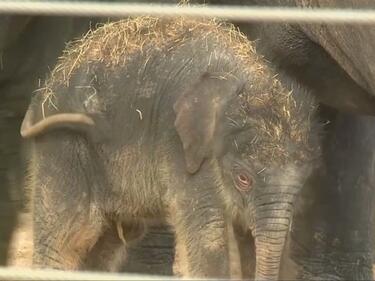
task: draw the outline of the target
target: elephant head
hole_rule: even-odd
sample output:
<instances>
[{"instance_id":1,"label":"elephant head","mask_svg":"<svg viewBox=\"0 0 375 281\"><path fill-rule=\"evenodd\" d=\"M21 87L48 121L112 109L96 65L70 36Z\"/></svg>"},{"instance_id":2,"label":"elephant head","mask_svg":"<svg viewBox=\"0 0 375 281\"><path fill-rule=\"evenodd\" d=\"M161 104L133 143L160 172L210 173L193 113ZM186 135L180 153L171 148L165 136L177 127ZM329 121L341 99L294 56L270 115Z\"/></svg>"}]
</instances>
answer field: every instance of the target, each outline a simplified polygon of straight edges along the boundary
<instances>
[{"instance_id":1,"label":"elephant head","mask_svg":"<svg viewBox=\"0 0 375 281\"><path fill-rule=\"evenodd\" d=\"M315 102L310 95L298 87L292 87L290 92L265 69L262 73L263 77L254 77L254 71L242 76L232 71L204 76L178 99L174 107L177 116L175 124L183 144L187 170L193 174L198 172L205 159L216 158L221 190L228 213L233 215L233 221L251 232L255 241L256 255L256 280L274 280L278 279L280 260L292 220L296 196L319 159L319 126L314 121ZM227 92L233 93L230 99Z\"/></svg>"}]
</instances>

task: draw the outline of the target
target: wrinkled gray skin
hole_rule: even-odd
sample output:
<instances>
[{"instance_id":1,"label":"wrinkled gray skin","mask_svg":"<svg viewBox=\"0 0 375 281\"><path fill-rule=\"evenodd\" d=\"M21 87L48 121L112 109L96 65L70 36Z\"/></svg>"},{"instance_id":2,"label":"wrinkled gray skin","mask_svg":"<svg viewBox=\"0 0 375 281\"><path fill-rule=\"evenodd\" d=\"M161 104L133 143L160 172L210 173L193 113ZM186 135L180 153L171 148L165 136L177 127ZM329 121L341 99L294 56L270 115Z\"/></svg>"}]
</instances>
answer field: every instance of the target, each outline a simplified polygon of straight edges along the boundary
<instances>
[{"instance_id":1,"label":"wrinkled gray skin","mask_svg":"<svg viewBox=\"0 0 375 281\"><path fill-rule=\"evenodd\" d=\"M21 138L19 134L19 129L32 93L39 85L39 80L43 80L48 70L53 68L56 60L64 48L66 43L76 37L81 35L87 31L92 23L93 27L99 19L85 18L53 17L37 17L5 15L0 15L0 22L0 136L0 260L0 264L5 265L9 241L14 227L17 221L16 212L19 208L23 207L24 201L23 181L25 168L21 146Z\"/></svg>"},{"instance_id":2,"label":"wrinkled gray skin","mask_svg":"<svg viewBox=\"0 0 375 281\"><path fill-rule=\"evenodd\" d=\"M299 277L303 277L308 280L313 277L350 280L366 280L373 279L372 266L372 245L374 240L373 223L374 205L370 203L374 195L373 154L374 144L371 140L374 129L370 124L374 119L336 113L326 118L333 123L326 127L327 136L324 142L324 154L325 164L322 169L316 173L316 181L310 187L316 199L309 210L312 215L308 220L304 214L294 220L292 259L303 269L298 272ZM311 26L264 25L249 32L251 39L260 38L258 51L264 54L271 62L310 89L323 103L345 111L369 114L373 115L375 109L373 99L375 95L373 78L374 70L371 62L375 55L375 38L374 27L352 26ZM349 7L361 4L361 8L374 8L374 1L317 1L324 7L324 3L330 2L330 6L337 5ZM302 246L304 251L295 250Z\"/></svg>"},{"instance_id":3,"label":"wrinkled gray skin","mask_svg":"<svg viewBox=\"0 0 375 281\"><path fill-rule=\"evenodd\" d=\"M222 49L209 38L196 40L167 52L147 46L143 46L144 53L153 52L145 65L143 56L130 60L126 68L119 69L109 76L104 66L99 63L89 71L84 67L74 74L68 87L54 89L54 107L45 108L47 116L58 113L82 111L82 99L87 98L87 90L77 87L93 80L101 110L111 109L103 115L93 115L96 125L95 130L76 127L78 131L66 129L67 124L35 137L31 169L34 193L34 266L63 269L96 268L115 270L121 265L125 251L115 226L115 221L121 221L126 241L130 241L142 232L142 219L166 217L175 230L177 245L183 248L182 255L186 267L185 276L229 278L229 266L227 232L232 220L238 231L249 234L250 229L255 239L257 259L255 277L259 279L278 279L280 260L293 211L293 200L312 169L312 162L300 162L294 159L284 165L276 164L271 161L258 167L257 161L240 155L257 133L252 131L254 121L237 114L241 95L262 95L251 91L249 77L241 71L241 63L226 49ZM25 118L25 124L33 124L41 119L41 97L36 95ZM235 181L238 172L251 174L255 183L250 192L236 190ZM309 111L312 105L304 93L295 93L303 97L302 105ZM255 111L253 118L276 118L272 115L266 116L260 111ZM135 109L142 108L142 119ZM143 97L142 93L153 94L148 98ZM145 78L149 83L137 83ZM214 49L216 56L208 56ZM228 79L217 79L229 74ZM246 127L237 126L245 121ZM214 127L213 135L207 134ZM142 88L152 84L154 88ZM294 151L295 146L286 146Z\"/></svg>"},{"instance_id":4,"label":"wrinkled gray skin","mask_svg":"<svg viewBox=\"0 0 375 281\"><path fill-rule=\"evenodd\" d=\"M67 42L87 31L89 27L93 28L97 22L104 22L104 19L91 18L47 17L3 15L0 18L0 54L2 65L0 72L0 132L2 136L0 140L0 245L0 265L5 265L7 261L8 246L13 230L17 223L17 210L22 209L25 203L23 184L25 166L23 152L21 148L21 138L19 134L19 129L32 93L38 87L39 79L43 81L46 72L53 68L56 60ZM174 237L167 227L150 226L144 239L139 243L130 245L129 254L132 258L128 259L124 265L124 271L168 275L172 274L172 265L174 257Z\"/></svg>"},{"instance_id":5,"label":"wrinkled gray skin","mask_svg":"<svg viewBox=\"0 0 375 281\"><path fill-rule=\"evenodd\" d=\"M359 116L340 113L332 109L324 108L321 113L323 119L332 122L325 128L328 135L324 142L323 150L324 160L322 167L313 174L298 198L302 203L295 217L289 241L289 248L281 262L281 279L286 280L296 279L310 280L314 278L322 280L370 280L372 275L372 250L374 246L374 225L375 219L373 210L374 200L374 162L375 119L371 117ZM131 272L159 274L170 274L173 260L173 238L163 240L163 236L153 234L153 229L144 243L152 248L142 248L142 242L133 246L131 252L133 256L144 256L145 260L128 260L134 265L125 264L124 269ZM245 251L241 251L242 257L242 273L244 278L253 278L254 268L251 264L254 260L254 256L249 255L252 244L248 236L237 235L239 243ZM147 259L148 253L152 253L160 258L158 267L143 267ZM163 232L167 238L168 234L164 228Z\"/></svg>"},{"instance_id":6,"label":"wrinkled gray skin","mask_svg":"<svg viewBox=\"0 0 375 281\"><path fill-rule=\"evenodd\" d=\"M372 32L369 28L355 27L345 27L345 29L354 30L354 32L350 33L340 32L340 37L335 37L334 32L332 36L329 36L329 40L323 40L318 37L314 39L312 35L311 38L322 46L328 45L334 45L332 46L326 46L326 51L322 54L329 52L341 64L341 67L347 70L347 73L353 73L352 76L357 77L356 79L360 85L363 85L363 88L371 88L365 85L371 85L373 82L371 78L373 75L366 69L372 66L367 63L372 56L373 45L370 40L371 36L368 35ZM11 149L18 147L13 144L19 142L18 132L16 132L21 119L22 118L21 113L24 109L24 105L21 106L22 109L14 112L18 112L14 118L11 114L3 114L4 123L1 125L5 127L7 132L14 132L15 137L9 139L11 140L7 142L1 150L9 152L8 154L14 155L15 151ZM315 94L319 96L319 92L328 93L328 96L332 96L337 100L330 104L335 105L335 103L345 101L343 97L343 93L346 93L345 88L343 92L341 88L340 91L333 91L338 88L335 83L331 83L328 81L325 88L328 89L334 89L332 90L322 91L318 88ZM321 76L317 78L307 76L307 78L301 77L299 81L305 84L310 85L313 89L315 85L320 85L320 81L324 75L319 75ZM300 73L307 73L303 70L310 69L316 69L313 64L312 66L308 64L305 67L297 68L298 70L291 74L292 76ZM329 1L341 6L346 5L350 6L352 2L353 3L358 6L358 2L353 0L351 1L343 0L345 1ZM324 69L329 69L332 67L323 67L328 64L326 64L324 59L319 61L321 65L317 65L318 71L311 71L311 73L322 73L321 70ZM309 63L313 63L317 56L318 57L323 58L327 55L320 55L323 53L321 51L317 51L315 56L312 55L308 56L313 59ZM333 81L345 81L344 85L348 83L346 77L344 80L340 70L339 74L336 78L334 77ZM134 250L142 254L145 249L138 245L135 245ZM7 169L7 174L6 179L1 181L9 180L9 172L9 167L2 167L2 170ZM361 91L355 85L354 87L356 90L351 92L357 93L356 92L360 93L359 97L363 96ZM163 244L158 240L159 236L158 234L155 235L156 239L154 244L157 245ZM328 34L330 29L332 30L336 30L334 26L332 29L325 26L325 34ZM0 227L2 237L7 236L4 232L6 228ZM6 106L7 110L2 112L7 112L11 104L15 104L13 100L10 100L10 103ZM345 42L339 41L343 39L345 36L349 36L350 40L346 40ZM305 29L307 34L315 32L312 30L308 31L306 27L301 27ZM15 126L13 122L10 127L8 122L14 119L16 122ZM17 103L25 104L24 100L17 99ZM0 220L3 223L7 222L11 222L13 220L8 219L4 220ZM352 40L353 37L359 36L361 40ZM0 197L1 198L9 198L9 195L5 194ZM28 91L19 91L24 95L31 91L27 90ZM252 1L240 1L243 2L248 2L245 4L251 4ZM339 104L338 104L338 108L346 108ZM162 253L166 247L160 247ZM343 51L340 49L342 48L341 43L345 46ZM368 110L365 106L363 112L367 112ZM286 1L284 1L280 4L287 5ZM347 171L347 176L350 177L350 171ZM156 273L160 270L155 267L155 271ZM361 1L360 4L366 4L365 1ZM246 31L247 26L244 26L243 31ZM9 160L3 161L8 165ZM231 1L231 3L225 3L228 4L234 3L237 1ZM43 30L44 27L39 27L39 30ZM22 58L22 53L17 56ZM2 192L4 191L3 187L0 191ZM348 249L348 253L353 250ZM17 25L17 28L23 25ZM18 84L20 83L16 80L15 82ZM370 1L366 2L371 5ZM349 45L351 44L355 44L355 46ZM17 58L13 60L17 62ZM330 76L335 72L331 72ZM28 75L32 75L35 73L31 73ZM10 159L8 155L6 159ZM364 233L363 229L360 233ZM20 43L21 47L24 44ZM321 47L316 49L321 50ZM364 101L368 100L365 97ZM358 99L359 102L363 99ZM136 267L139 265L135 265L134 269ZM322 2L328 2L326 1L319 1ZM52 37L56 36L55 33ZM226 2L225 0L220 2ZM327 74L327 71L323 72ZM349 82L350 85L353 82ZM353 146L353 152L355 149ZM5 202L3 205L5 208ZM3 211L2 214L6 214ZM169 241L167 237L166 241ZM266 35L268 33L263 33ZM348 87L353 88L353 86ZM341 98L336 98L338 96ZM5 158L5 155L2 156ZM166 259L167 261L170 259ZM10 177L13 178L14 176ZM152 232L151 235L152 238Z\"/></svg>"},{"instance_id":7,"label":"wrinkled gray skin","mask_svg":"<svg viewBox=\"0 0 375 281\"><path fill-rule=\"evenodd\" d=\"M368 203L374 195L373 178L372 152L374 145L370 137L374 130L370 125L373 119L369 117L360 117L353 115L344 115L342 111L374 115L374 70L372 62L375 56L375 30L374 26L342 25L307 25L269 24L258 23L254 24L239 23L240 28L253 40L260 39L257 43L257 51L261 53L280 71L308 88L323 103L341 111L334 111L327 117L325 111L321 113L321 118L333 123L325 127L327 136L324 142L324 153L325 164L321 170L316 172L306 189L305 202L310 202L311 206L294 220L292 249L298 249L298 245L304 245L301 249L291 254L293 258L303 269L298 274L308 279L313 276L323 279L373 279L371 267L373 261L371 253L374 244L373 217L374 210L373 205ZM226 4L331 7L356 8L367 8L374 9L375 3L369 0L358 1L352 0L318 0L314 1L304 0L274 1L240 0L236 1L216 0L210 2L217 4ZM310 196L316 198L313 202L307 198Z\"/></svg>"},{"instance_id":8,"label":"wrinkled gray skin","mask_svg":"<svg viewBox=\"0 0 375 281\"><path fill-rule=\"evenodd\" d=\"M374 195L373 185L367 183L373 180L372 150L374 146L369 137L374 130L370 125L373 118L348 115L331 109L332 113L328 117L323 111L320 118L334 123L324 128L329 136L324 140L325 168L330 172L317 171L313 176L310 184L306 186L302 201L310 203L294 220L293 239L296 243L292 247L303 244L304 251L296 251L294 259L303 270L296 273L307 278L314 277L324 279L372 279L371 265L373 261L371 254L374 242L373 219L374 208L368 202ZM238 23L242 31L246 33L250 39L260 39L257 43L257 51L263 54L280 71L285 73L309 89L320 101L341 111L354 112L360 114L374 114L374 72L373 65L375 45L374 27L353 25L319 25L255 24ZM295 1L214 0L209 2L213 4L274 5L286 6L290 5L354 8L374 8L374 1L339 0ZM286 278L294 277L286 274ZM310 197L316 198L313 202Z\"/></svg>"},{"instance_id":9,"label":"wrinkled gray skin","mask_svg":"<svg viewBox=\"0 0 375 281\"><path fill-rule=\"evenodd\" d=\"M61 52L69 41L87 32L90 27L94 29L96 24L106 22L107 18L97 18L87 17L81 18L8 15L2 14L0 18L0 133L0 186L0 265L5 265L9 242L13 229L17 222L17 210L24 207L25 202L23 185L25 165L24 160L24 148L21 144L21 138L19 134L19 129L32 93L39 85L39 81L43 81L47 72L54 67L56 61ZM159 0L153 2L175 2L166 0ZM137 0L137 2L146 2L143 0Z\"/></svg>"}]
</instances>

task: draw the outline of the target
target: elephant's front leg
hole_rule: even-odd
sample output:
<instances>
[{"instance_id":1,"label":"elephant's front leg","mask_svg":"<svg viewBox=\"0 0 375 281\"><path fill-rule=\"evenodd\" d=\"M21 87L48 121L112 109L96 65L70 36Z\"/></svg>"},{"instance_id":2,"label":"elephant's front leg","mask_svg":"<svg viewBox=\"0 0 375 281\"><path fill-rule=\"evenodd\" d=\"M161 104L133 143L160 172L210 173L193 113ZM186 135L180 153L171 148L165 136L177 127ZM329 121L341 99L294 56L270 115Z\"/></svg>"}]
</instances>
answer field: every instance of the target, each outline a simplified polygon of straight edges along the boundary
<instances>
[{"instance_id":1,"label":"elephant's front leg","mask_svg":"<svg viewBox=\"0 0 375 281\"><path fill-rule=\"evenodd\" d=\"M226 223L224 212L216 198L209 192L198 191L198 189L192 189L189 198L184 198L177 201L177 205L171 212L172 224L174 225L176 234L176 248L180 250L179 254L179 267L183 269L181 273L187 277L212 278L229 278L230 274L229 261L228 241L227 222Z\"/></svg>"}]
</instances>

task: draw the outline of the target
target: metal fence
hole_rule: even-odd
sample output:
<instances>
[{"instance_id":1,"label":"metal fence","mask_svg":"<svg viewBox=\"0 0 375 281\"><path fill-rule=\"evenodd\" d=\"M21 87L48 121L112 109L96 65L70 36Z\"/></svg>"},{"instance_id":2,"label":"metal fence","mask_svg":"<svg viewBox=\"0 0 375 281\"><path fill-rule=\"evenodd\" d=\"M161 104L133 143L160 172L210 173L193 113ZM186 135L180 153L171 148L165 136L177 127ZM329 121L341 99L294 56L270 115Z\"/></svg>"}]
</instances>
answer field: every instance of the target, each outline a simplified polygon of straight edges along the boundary
<instances>
[{"instance_id":1,"label":"metal fence","mask_svg":"<svg viewBox=\"0 0 375 281\"><path fill-rule=\"evenodd\" d=\"M82 281L102 281L109 280L113 281L122 280L130 280L134 281L139 280L166 280L164 281L180 280L177 278L168 276L164 276L129 274L100 273L98 272L75 272L69 271L47 270L36 270L34 269L10 267L11 268L0 267L0 280L23 280L27 281L32 280L59 280Z\"/></svg>"},{"instance_id":2,"label":"metal fence","mask_svg":"<svg viewBox=\"0 0 375 281\"><path fill-rule=\"evenodd\" d=\"M35 1L14 1L2 0L0 3L0 14L18 14L41 15L90 16L99 16L118 17L146 15L170 17L177 16L212 17L229 20L244 21L259 21L274 22L305 23L366 24L375 24L375 10L325 9L307 9L288 7L289 8L275 7L255 7L233 6L176 5L168 4L143 4L111 2L83 2L69 1L57 2Z\"/></svg>"}]
</instances>

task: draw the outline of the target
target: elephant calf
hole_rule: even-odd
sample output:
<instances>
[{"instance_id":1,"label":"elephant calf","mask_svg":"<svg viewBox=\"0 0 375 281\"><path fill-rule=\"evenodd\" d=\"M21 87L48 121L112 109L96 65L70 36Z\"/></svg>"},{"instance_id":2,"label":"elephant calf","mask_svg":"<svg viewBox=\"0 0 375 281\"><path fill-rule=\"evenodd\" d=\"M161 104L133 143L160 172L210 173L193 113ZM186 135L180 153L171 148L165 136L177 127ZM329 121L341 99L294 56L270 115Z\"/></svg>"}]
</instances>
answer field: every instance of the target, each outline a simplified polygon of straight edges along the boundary
<instances>
[{"instance_id":1,"label":"elephant calf","mask_svg":"<svg viewBox=\"0 0 375 281\"><path fill-rule=\"evenodd\" d=\"M279 83L275 75L255 52L251 43L231 26L218 22L182 18L164 19L142 17L105 25L69 47L43 88L34 96L21 128L22 137L34 139L30 170L33 193L34 232L34 266L64 269L78 269L87 266L115 270L123 257L123 242L127 243L142 233L144 220L165 218L175 231L177 245L185 264L185 276L229 278L227 230L234 223L237 229L250 230L255 242L256 265L255 276L261 279L277 279L280 259L291 221L295 196L303 184L319 155L318 125L313 117L315 102L302 89L285 87Z\"/></svg>"}]
</instances>

